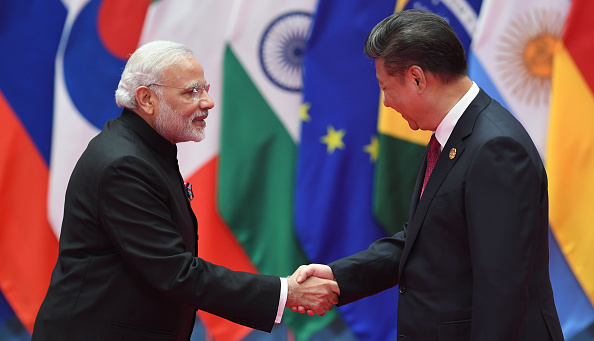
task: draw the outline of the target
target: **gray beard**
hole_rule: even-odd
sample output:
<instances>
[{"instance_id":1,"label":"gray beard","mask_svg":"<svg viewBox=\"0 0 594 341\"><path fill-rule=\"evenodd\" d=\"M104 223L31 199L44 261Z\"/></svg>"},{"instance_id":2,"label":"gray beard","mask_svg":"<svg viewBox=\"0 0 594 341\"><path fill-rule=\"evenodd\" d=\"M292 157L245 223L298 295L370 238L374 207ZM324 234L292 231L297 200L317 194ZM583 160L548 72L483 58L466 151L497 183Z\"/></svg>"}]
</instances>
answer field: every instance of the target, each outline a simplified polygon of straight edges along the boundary
<instances>
[{"instance_id":1,"label":"gray beard","mask_svg":"<svg viewBox=\"0 0 594 341\"><path fill-rule=\"evenodd\" d=\"M192 123L194 118L201 114L197 113L188 118L183 118L179 113L172 109L170 105L162 100L159 103L159 113L155 120L155 130L166 139L174 144L181 142L192 141L199 142L205 138L205 133L204 129L196 129Z\"/></svg>"}]
</instances>

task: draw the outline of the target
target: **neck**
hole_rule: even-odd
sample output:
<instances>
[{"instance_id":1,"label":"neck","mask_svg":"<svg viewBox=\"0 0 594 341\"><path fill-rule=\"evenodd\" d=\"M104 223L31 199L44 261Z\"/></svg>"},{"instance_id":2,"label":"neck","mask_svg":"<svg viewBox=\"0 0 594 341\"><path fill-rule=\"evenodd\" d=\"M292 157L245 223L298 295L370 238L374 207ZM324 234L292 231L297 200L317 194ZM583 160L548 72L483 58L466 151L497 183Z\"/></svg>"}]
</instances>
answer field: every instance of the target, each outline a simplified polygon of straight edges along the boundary
<instances>
[{"instance_id":1,"label":"neck","mask_svg":"<svg viewBox=\"0 0 594 341\"><path fill-rule=\"evenodd\" d=\"M434 108L437 115L436 117L437 121L433 130L434 131L448 113L462 98L468 91L472 85L472 81L466 76L465 76L447 84L439 83L435 89L434 104Z\"/></svg>"}]
</instances>

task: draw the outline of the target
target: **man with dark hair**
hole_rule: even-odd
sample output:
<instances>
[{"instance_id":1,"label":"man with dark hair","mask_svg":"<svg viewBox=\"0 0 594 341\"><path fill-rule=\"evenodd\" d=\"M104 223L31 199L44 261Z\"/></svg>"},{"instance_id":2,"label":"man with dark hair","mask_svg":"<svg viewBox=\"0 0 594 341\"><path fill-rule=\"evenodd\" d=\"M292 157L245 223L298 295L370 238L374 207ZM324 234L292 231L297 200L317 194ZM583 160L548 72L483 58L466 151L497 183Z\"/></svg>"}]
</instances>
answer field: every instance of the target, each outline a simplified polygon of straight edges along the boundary
<instances>
[{"instance_id":1,"label":"man with dark hair","mask_svg":"<svg viewBox=\"0 0 594 341\"><path fill-rule=\"evenodd\" d=\"M35 321L32 340L137 341L161 340L189 341L198 308L243 325L270 332L275 322L281 321L284 306L306 305L322 316L337 302L335 282L320 279L298 285L294 276L287 278L234 271L198 258L197 220L190 205L192 197L179 172L176 143L187 141L201 141L205 136L205 120L214 105L201 65L185 45L167 41L153 41L138 48L128 60L115 95L116 103L123 108L121 116L106 123L104 129L91 141L74 168L66 191L64 217L61 230L58 259L52 275L50 286Z\"/></svg>"},{"instance_id":2,"label":"man with dark hair","mask_svg":"<svg viewBox=\"0 0 594 341\"><path fill-rule=\"evenodd\" d=\"M403 76L410 66L416 65L440 78L445 84L467 75L467 64L464 50L457 36L449 24L440 17L429 12L411 10L406 12L406 16L399 13L385 19L376 26L367 37L364 50L366 55L374 59L383 59L386 72L392 76Z\"/></svg>"},{"instance_id":3,"label":"man with dark hair","mask_svg":"<svg viewBox=\"0 0 594 341\"><path fill-rule=\"evenodd\" d=\"M375 60L378 82L385 95L384 104L397 110L413 129L429 130L433 133L418 174L408 221L401 232L375 242L366 250L326 265L312 264L302 269L298 281L312 275L337 280L340 290L339 305L347 304L399 284L397 328L399 340L427 341L432 340L531 341L564 340L555 307L548 269L548 195L546 172L539 154L527 132L513 116L468 78L464 50L454 32L443 18L429 12L410 10L392 15L381 22L370 32L365 45L365 53ZM308 311L302 307L293 307L301 312Z\"/></svg>"}]
</instances>

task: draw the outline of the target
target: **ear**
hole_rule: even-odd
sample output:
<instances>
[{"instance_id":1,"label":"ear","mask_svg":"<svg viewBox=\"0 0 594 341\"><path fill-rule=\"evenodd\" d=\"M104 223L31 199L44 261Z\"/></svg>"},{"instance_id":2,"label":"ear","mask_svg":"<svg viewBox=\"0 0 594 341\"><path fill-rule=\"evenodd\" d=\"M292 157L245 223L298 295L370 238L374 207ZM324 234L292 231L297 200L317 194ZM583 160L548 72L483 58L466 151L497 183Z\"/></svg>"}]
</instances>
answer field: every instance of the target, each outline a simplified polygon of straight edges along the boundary
<instances>
[{"instance_id":1,"label":"ear","mask_svg":"<svg viewBox=\"0 0 594 341\"><path fill-rule=\"evenodd\" d=\"M427 85L427 81L425 73L422 68L416 65L412 65L407 71L407 75L408 75L410 80L413 82L417 89L417 94L422 94L425 90Z\"/></svg>"},{"instance_id":2,"label":"ear","mask_svg":"<svg viewBox=\"0 0 594 341\"><path fill-rule=\"evenodd\" d=\"M147 86L141 86L136 89L135 96L138 108L140 110L146 114L151 115L154 113L154 109L157 103L157 99L155 95Z\"/></svg>"}]
</instances>

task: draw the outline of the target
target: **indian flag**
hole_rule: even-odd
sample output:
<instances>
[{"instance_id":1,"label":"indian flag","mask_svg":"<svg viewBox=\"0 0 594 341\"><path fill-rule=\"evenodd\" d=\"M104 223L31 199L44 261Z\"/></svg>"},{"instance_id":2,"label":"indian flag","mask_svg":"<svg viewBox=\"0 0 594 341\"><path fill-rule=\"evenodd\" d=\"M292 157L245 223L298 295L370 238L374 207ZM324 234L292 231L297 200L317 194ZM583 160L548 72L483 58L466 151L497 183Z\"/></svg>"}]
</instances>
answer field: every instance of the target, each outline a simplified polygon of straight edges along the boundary
<instances>
[{"instance_id":1,"label":"indian flag","mask_svg":"<svg viewBox=\"0 0 594 341\"><path fill-rule=\"evenodd\" d=\"M296 156L300 127L299 111L301 103L302 70L301 64L316 2L314 0L287 2L264 0L245 0L236 2L233 11L224 54L221 141L217 186L217 202L221 215L259 272L267 274L290 275L299 265L310 263L302 252L294 233L293 199ZM332 321L336 315L333 311L322 318L290 313L282 318L294 331L299 339L305 339Z\"/></svg>"}]
</instances>

